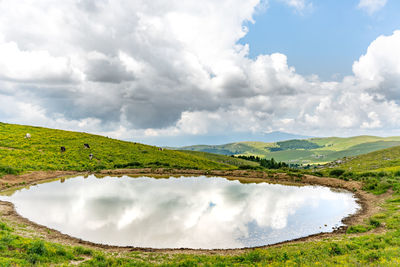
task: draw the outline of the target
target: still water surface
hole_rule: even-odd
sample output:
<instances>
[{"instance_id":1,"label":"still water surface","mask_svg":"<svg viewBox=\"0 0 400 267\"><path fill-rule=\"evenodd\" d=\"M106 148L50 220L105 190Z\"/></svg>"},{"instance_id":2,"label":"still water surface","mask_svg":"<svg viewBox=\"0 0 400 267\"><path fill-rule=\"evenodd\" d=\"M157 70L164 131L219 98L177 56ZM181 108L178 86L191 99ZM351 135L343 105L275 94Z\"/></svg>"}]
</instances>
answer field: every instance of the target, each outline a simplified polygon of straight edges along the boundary
<instances>
[{"instance_id":1,"label":"still water surface","mask_svg":"<svg viewBox=\"0 0 400 267\"><path fill-rule=\"evenodd\" d=\"M198 176L163 179L144 177L135 178L125 177L106 177L101 179L91 176L85 178L80 176L62 181L55 181L34 186L16 191L12 196L1 199L13 202L18 213L32 221L60 231L66 234L92 242L112 245L159 248L238 248L259 246L297 238L321 232L331 232L333 227L342 226L341 219L355 212L360 207L351 193L319 186L305 186L301 187L262 183L254 184L242 184L238 181L230 181L224 178Z\"/></svg>"}]
</instances>

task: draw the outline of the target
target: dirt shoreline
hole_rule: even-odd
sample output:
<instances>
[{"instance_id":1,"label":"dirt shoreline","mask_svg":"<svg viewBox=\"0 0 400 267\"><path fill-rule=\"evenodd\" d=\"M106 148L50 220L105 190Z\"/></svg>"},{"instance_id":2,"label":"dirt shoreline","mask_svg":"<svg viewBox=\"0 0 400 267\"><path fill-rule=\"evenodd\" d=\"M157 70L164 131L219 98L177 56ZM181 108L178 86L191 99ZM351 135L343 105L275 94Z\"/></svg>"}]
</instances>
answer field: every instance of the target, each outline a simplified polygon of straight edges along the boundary
<instances>
[{"instance_id":1,"label":"dirt shoreline","mask_svg":"<svg viewBox=\"0 0 400 267\"><path fill-rule=\"evenodd\" d=\"M133 251L166 253L209 254L220 254L218 255L236 254L257 248L266 248L301 242L321 240L328 237L337 237L341 236L345 233L348 226L359 224L381 210L380 204L391 194L389 193L378 196L363 191L361 183L354 181L345 181L334 178L324 178L308 175L301 177L293 176L283 173L278 173L274 174L262 172L242 170L224 171L211 171L168 169L119 169L115 170L106 170L96 173L68 171L56 171L46 172L42 171L29 173L18 176L11 175L7 175L0 179L0 191L7 191L16 188L23 187L54 179L59 179L74 176L95 174L97 176L105 176L109 175L118 176L124 175L139 176L143 175L154 176L175 176L196 175L219 176L234 180L238 180L243 183L263 182L296 185L317 185L343 189L350 191L354 193L361 208L358 212L343 219L342 221L345 225L329 233L320 233L296 239L280 242L275 244L257 247L236 249L189 249L185 248L169 249L160 249L133 247L127 247L113 246L94 243L70 236L57 231L35 223L21 216L16 212L12 203L3 201L0 201L0 216L1 220L8 222L16 229L17 234L29 237L39 237L52 242L75 246L84 246L109 252L128 252ZM377 232L383 231L382 227L375 230Z\"/></svg>"}]
</instances>

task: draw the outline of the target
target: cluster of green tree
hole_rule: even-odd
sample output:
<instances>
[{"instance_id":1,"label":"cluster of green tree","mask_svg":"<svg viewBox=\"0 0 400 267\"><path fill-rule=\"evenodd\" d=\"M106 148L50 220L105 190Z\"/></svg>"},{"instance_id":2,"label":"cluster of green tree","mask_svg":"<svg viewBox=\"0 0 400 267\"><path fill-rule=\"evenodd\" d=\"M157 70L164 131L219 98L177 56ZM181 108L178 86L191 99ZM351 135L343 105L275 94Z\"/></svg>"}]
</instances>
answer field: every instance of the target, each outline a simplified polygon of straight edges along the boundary
<instances>
[{"instance_id":1,"label":"cluster of green tree","mask_svg":"<svg viewBox=\"0 0 400 267\"><path fill-rule=\"evenodd\" d=\"M269 159L261 158L257 156L245 156L241 155L236 157L251 161L258 162L260 165L261 166L268 169L275 169L286 168L290 166L287 163L283 162L278 162L273 158Z\"/></svg>"},{"instance_id":2,"label":"cluster of green tree","mask_svg":"<svg viewBox=\"0 0 400 267\"><path fill-rule=\"evenodd\" d=\"M287 141L277 142L277 145L280 147L275 147L267 148L272 152L288 150L303 149L307 150L321 148L319 147L322 147L317 144L306 140L291 140Z\"/></svg>"}]
</instances>

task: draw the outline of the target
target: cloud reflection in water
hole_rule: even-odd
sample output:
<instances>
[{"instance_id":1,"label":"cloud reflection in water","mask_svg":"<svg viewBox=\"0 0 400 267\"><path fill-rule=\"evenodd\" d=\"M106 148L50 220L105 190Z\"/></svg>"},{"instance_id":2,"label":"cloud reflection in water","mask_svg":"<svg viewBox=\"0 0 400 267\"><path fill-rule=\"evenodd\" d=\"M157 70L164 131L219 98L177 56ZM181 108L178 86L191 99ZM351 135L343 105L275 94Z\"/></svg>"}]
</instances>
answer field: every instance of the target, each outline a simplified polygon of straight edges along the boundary
<instances>
[{"instance_id":1,"label":"cloud reflection in water","mask_svg":"<svg viewBox=\"0 0 400 267\"><path fill-rule=\"evenodd\" d=\"M90 176L85 179L81 177L67 179L64 183L50 182L15 192L10 199L14 204L18 213L31 220L75 237L94 242L115 245L161 248L235 248L264 245L304 236L324 231L330 231L332 227L341 225L341 219L356 211L358 207L352 194L347 192L335 192L325 187L308 186L300 187L269 184L244 184L222 178L188 177L161 179L148 178L108 177L100 179Z\"/></svg>"}]
</instances>

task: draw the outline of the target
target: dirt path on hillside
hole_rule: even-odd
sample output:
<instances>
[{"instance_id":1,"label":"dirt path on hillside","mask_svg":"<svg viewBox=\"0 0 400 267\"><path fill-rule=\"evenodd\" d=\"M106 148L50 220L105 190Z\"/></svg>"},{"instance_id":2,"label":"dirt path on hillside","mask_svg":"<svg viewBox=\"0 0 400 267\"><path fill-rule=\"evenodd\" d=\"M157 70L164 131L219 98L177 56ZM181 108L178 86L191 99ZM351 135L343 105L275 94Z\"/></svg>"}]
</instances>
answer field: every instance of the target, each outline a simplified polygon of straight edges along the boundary
<instances>
[{"instance_id":1,"label":"dirt path on hillside","mask_svg":"<svg viewBox=\"0 0 400 267\"><path fill-rule=\"evenodd\" d=\"M241 170L227 171L209 171L169 169L121 169L117 170L107 170L94 174L97 176L105 176L109 175L116 176L126 175L133 176L175 176L196 175L219 176L234 180L238 180L244 183L251 183L264 182L295 185L319 185L344 189L354 192L361 207L357 213L341 220L346 226L337 229L330 233L322 233L309 236L276 244L260 247L261 248L276 246L280 246L284 244L320 240L327 237L340 237L346 230L348 226L362 223L372 215L381 211L380 204L391 195L390 192L377 196L363 191L361 183L354 181L345 181L333 178L323 178L307 175L300 178L282 173L272 174L261 172ZM160 249L125 247L111 246L92 243L60 233L60 232L32 222L16 213L13 204L9 202L0 201L0 216L1 220L7 222L15 229L17 234L28 237L38 237L53 242L75 246L79 245L97 249L101 249L108 252L115 252L122 253L132 251L155 252L167 253L210 254L228 255L226 254L237 254L254 248L218 250L190 249ZM47 172L41 171L39 172L33 172L18 176L12 175L6 175L0 179L0 190L10 189L32 185L49 180L81 175L88 175L91 173L86 173L70 171L53 171ZM385 229L382 227L375 229L375 232L381 232Z\"/></svg>"}]
</instances>

